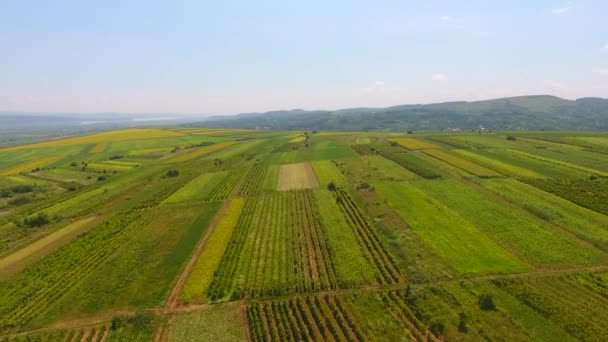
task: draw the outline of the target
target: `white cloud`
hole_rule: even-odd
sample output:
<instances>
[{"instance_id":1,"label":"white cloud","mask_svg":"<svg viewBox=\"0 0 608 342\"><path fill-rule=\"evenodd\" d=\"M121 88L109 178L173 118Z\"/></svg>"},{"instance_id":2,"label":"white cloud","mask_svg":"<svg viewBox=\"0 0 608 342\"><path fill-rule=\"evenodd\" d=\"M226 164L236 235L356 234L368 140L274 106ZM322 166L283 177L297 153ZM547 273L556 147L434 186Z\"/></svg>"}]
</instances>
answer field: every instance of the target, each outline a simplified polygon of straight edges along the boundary
<instances>
[{"instance_id":1,"label":"white cloud","mask_svg":"<svg viewBox=\"0 0 608 342\"><path fill-rule=\"evenodd\" d=\"M608 43L607 43L603 46L602 50L606 52L608 52Z\"/></svg>"},{"instance_id":2,"label":"white cloud","mask_svg":"<svg viewBox=\"0 0 608 342\"><path fill-rule=\"evenodd\" d=\"M566 2L566 3L558 7L552 9L551 12L555 15L563 15L570 11L573 7L573 6L572 2Z\"/></svg>"},{"instance_id":3,"label":"white cloud","mask_svg":"<svg viewBox=\"0 0 608 342\"><path fill-rule=\"evenodd\" d=\"M447 81L448 79L447 75L446 75L442 73L436 73L432 75L431 78L432 81L442 82L443 81Z\"/></svg>"},{"instance_id":4,"label":"white cloud","mask_svg":"<svg viewBox=\"0 0 608 342\"><path fill-rule=\"evenodd\" d=\"M369 93L376 92L384 90L385 84L385 82L383 81L374 81L367 87L366 87L363 89L364 91Z\"/></svg>"},{"instance_id":5,"label":"white cloud","mask_svg":"<svg viewBox=\"0 0 608 342\"><path fill-rule=\"evenodd\" d=\"M440 21L444 23L450 22L452 19L452 17L450 16L445 15L440 17Z\"/></svg>"},{"instance_id":6,"label":"white cloud","mask_svg":"<svg viewBox=\"0 0 608 342\"><path fill-rule=\"evenodd\" d=\"M597 67L592 69L592 72L597 74L608 75L608 67Z\"/></svg>"}]
</instances>

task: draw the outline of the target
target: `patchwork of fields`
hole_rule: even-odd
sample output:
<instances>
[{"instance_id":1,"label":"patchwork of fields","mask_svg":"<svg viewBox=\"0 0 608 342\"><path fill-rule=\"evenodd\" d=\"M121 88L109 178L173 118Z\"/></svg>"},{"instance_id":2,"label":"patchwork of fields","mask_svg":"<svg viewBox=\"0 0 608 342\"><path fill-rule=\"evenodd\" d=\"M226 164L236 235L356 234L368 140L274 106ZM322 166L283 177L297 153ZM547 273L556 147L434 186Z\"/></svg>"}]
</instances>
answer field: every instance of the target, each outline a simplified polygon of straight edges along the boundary
<instances>
[{"instance_id":1,"label":"patchwork of fields","mask_svg":"<svg viewBox=\"0 0 608 342\"><path fill-rule=\"evenodd\" d=\"M608 334L608 147L608 134L576 132L442 133L431 134L299 132L186 128L118 130L0 149L0 341L279 341L290 340L355 341L524 340L557 341L602 341Z\"/></svg>"}]
</instances>

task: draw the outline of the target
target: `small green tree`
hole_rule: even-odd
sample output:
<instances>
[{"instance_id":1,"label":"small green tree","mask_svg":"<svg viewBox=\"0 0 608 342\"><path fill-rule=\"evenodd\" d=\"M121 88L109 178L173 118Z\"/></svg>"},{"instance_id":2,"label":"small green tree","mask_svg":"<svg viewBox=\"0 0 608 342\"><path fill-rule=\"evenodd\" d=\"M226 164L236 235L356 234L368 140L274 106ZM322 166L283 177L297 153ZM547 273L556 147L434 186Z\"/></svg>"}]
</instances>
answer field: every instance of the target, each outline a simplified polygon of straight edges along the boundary
<instances>
[{"instance_id":1,"label":"small green tree","mask_svg":"<svg viewBox=\"0 0 608 342\"><path fill-rule=\"evenodd\" d=\"M336 185L334 181L330 181L327 186L327 189L330 191L335 192L337 189Z\"/></svg>"},{"instance_id":2,"label":"small green tree","mask_svg":"<svg viewBox=\"0 0 608 342\"><path fill-rule=\"evenodd\" d=\"M496 307L492 296L488 294L484 294L480 297L479 302L480 308L485 311L495 311Z\"/></svg>"}]
</instances>

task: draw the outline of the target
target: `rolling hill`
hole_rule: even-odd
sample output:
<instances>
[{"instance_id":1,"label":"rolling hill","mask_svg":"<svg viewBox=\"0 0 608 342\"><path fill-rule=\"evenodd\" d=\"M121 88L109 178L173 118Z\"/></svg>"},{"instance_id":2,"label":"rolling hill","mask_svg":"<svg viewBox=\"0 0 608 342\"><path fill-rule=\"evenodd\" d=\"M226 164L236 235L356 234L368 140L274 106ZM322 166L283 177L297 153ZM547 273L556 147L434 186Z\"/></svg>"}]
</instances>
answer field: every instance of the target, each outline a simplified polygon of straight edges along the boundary
<instances>
[{"instance_id":1,"label":"rolling hill","mask_svg":"<svg viewBox=\"0 0 608 342\"><path fill-rule=\"evenodd\" d=\"M575 100L569 100L547 95L534 95L469 102L450 102L421 105L403 105L384 108L356 108L331 111L317 110L287 110L262 113L247 113L229 117L223 116L212 117L204 121L187 125L223 128L277 129L333 130L362 131L389 130L393 131L416 130L447 130L452 129L471 130L481 128L501 130L608 130L608 99L596 98L583 98Z\"/></svg>"}]
</instances>

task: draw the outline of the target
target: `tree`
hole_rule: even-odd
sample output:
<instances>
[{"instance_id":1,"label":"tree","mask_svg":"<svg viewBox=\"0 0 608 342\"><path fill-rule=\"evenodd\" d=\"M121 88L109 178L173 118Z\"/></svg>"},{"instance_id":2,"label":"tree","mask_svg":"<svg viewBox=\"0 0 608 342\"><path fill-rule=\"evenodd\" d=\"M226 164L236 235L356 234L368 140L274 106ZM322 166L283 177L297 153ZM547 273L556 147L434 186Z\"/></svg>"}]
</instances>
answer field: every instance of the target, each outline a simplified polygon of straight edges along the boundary
<instances>
[{"instance_id":1,"label":"tree","mask_svg":"<svg viewBox=\"0 0 608 342\"><path fill-rule=\"evenodd\" d=\"M334 181L330 181L327 186L327 189L330 191L335 192L337 190L336 183L335 185Z\"/></svg>"},{"instance_id":2,"label":"tree","mask_svg":"<svg viewBox=\"0 0 608 342\"><path fill-rule=\"evenodd\" d=\"M508 135L506 138L506 140L513 141L517 140L516 139L516 137L511 135Z\"/></svg>"},{"instance_id":3,"label":"tree","mask_svg":"<svg viewBox=\"0 0 608 342\"><path fill-rule=\"evenodd\" d=\"M78 163L74 161L74 163L73 161L70 165L71 167L75 167L78 166Z\"/></svg>"},{"instance_id":4,"label":"tree","mask_svg":"<svg viewBox=\"0 0 608 342\"><path fill-rule=\"evenodd\" d=\"M485 311L495 311L496 307L492 296L488 294L485 294L480 297L479 304L481 309Z\"/></svg>"}]
</instances>

